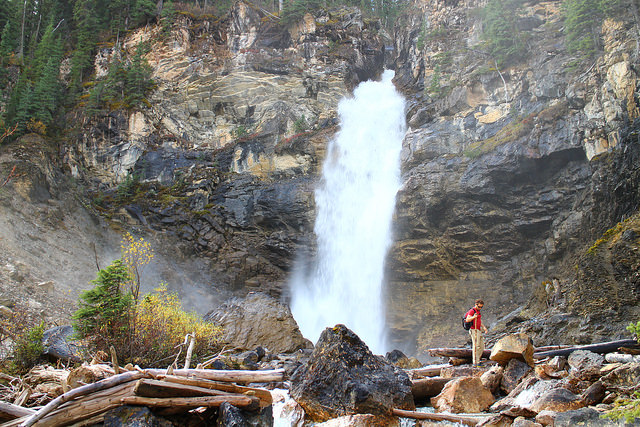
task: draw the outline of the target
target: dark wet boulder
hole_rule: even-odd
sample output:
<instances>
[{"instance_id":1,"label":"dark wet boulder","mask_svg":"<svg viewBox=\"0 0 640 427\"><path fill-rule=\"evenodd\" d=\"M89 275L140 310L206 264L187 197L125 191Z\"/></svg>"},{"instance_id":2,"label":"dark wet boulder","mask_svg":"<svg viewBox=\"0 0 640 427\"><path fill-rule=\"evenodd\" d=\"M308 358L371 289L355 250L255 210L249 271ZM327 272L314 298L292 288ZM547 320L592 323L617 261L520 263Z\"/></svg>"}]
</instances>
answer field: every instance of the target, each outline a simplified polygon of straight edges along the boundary
<instances>
[{"instance_id":1,"label":"dark wet boulder","mask_svg":"<svg viewBox=\"0 0 640 427\"><path fill-rule=\"evenodd\" d=\"M273 426L273 416L272 407L270 406L264 408L258 412L251 412L242 410L226 402L220 406L218 418L216 425L218 427L269 427Z\"/></svg>"},{"instance_id":2,"label":"dark wet boulder","mask_svg":"<svg viewBox=\"0 0 640 427\"><path fill-rule=\"evenodd\" d=\"M365 343L352 331L343 325L338 325L323 331L307 364L303 365L294 372L291 378L291 395L303 408L311 421L322 422L332 418L359 413L390 417L393 408L413 410L415 406L411 392L411 381L404 371L390 364L381 357L374 356Z\"/></svg>"},{"instance_id":3,"label":"dark wet boulder","mask_svg":"<svg viewBox=\"0 0 640 427\"><path fill-rule=\"evenodd\" d=\"M167 420L156 416L147 407L131 406L120 406L122 407L114 408L106 413L104 421L104 427L171 427L174 425Z\"/></svg>"},{"instance_id":4,"label":"dark wet boulder","mask_svg":"<svg viewBox=\"0 0 640 427\"><path fill-rule=\"evenodd\" d=\"M75 332L73 327L69 325L65 325L49 329L43 333L42 341L44 348L44 353L51 358L61 360L67 362L79 362L83 360L83 352L87 352L74 338Z\"/></svg>"}]
</instances>

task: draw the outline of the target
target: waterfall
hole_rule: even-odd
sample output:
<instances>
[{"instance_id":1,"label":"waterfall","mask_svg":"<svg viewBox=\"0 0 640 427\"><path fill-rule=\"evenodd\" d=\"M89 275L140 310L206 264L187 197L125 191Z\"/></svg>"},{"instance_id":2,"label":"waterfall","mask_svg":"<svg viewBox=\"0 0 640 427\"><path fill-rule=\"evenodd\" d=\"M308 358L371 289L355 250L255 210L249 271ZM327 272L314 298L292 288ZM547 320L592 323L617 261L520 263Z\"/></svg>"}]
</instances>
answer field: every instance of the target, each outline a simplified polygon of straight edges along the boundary
<instances>
[{"instance_id":1,"label":"waterfall","mask_svg":"<svg viewBox=\"0 0 640 427\"><path fill-rule=\"evenodd\" d=\"M345 98L339 104L340 130L328 146L321 183L315 194L317 216L314 229L317 239L317 255L312 268L294 274L291 280L292 312L304 336L315 342L324 328L341 323L353 330L377 355L386 351L385 307L383 300L384 261L391 242L391 226L396 194L400 186L400 152L405 130L404 100L392 84L393 71L385 71L380 82L368 81L360 84L355 90L352 98Z\"/></svg>"}]
</instances>

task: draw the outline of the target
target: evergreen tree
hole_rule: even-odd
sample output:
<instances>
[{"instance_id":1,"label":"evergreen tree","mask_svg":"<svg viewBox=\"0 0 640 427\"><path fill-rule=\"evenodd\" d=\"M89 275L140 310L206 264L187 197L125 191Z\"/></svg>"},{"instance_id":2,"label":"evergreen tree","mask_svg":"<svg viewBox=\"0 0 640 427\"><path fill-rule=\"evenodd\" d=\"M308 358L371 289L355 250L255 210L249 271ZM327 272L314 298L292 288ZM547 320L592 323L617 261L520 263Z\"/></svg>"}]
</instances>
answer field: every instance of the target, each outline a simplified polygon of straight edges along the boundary
<instances>
[{"instance_id":1,"label":"evergreen tree","mask_svg":"<svg viewBox=\"0 0 640 427\"><path fill-rule=\"evenodd\" d=\"M129 313L133 305L132 295L122 291L123 287L129 282L130 278L127 268L119 258L107 267L99 271L95 280L91 282L95 287L90 290L83 292L80 296L79 309L73 314L74 326L81 338L90 338L98 348L107 348L121 338L122 332L127 329ZM116 350L122 345L117 345Z\"/></svg>"},{"instance_id":2,"label":"evergreen tree","mask_svg":"<svg viewBox=\"0 0 640 427\"><path fill-rule=\"evenodd\" d=\"M137 48L134 56L129 66L126 70L126 77L124 86L125 98L125 102L131 109L139 106L145 101L145 97L148 91L153 87L154 83L151 79L152 69L144 57L146 48L142 43Z\"/></svg>"},{"instance_id":3,"label":"evergreen tree","mask_svg":"<svg viewBox=\"0 0 640 427\"><path fill-rule=\"evenodd\" d=\"M495 61L500 69L501 68L513 61L521 58L525 51L526 45L523 36L517 27L517 20L522 12L522 0L489 0L483 11L483 37L487 44L488 52Z\"/></svg>"},{"instance_id":4,"label":"evergreen tree","mask_svg":"<svg viewBox=\"0 0 640 427\"><path fill-rule=\"evenodd\" d=\"M71 63L71 89L72 93L77 93L81 88L85 73L85 71L91 67L93 59L93 54L97 44L97 34L100 20L94 12L98 9L95 0L75 0L73 14L74 20L76 27L76 47L72 56Z\"/></svg>"},{"instance_id":5,"label":"evergreen tree","mask_svg":"<svg viewBox=\"0 0 640 427\"><path fill-rule=\"evenodd\" d=\"M32 119L40 122L45 126L49 126L53 120L54 114L57 108L61 89L60 83L58 78L60 66L59 58L51 57L47 62L34 89L33 98L33 102Z\"/></svg>"},{"instance_id":6,"label":"evergreen tree","mask_svg":"<svg viewBox=\"0 0 640 427\"><path fill-rule=\"evenodd\" d=\"M567 50L571 53L578 54L581 59L589 59L596 55L600 48L600 41L599 32L601 27L603 16L600 0L565 0L563 4L564 17L566 41Z\"/></svg>"}]
</instances>

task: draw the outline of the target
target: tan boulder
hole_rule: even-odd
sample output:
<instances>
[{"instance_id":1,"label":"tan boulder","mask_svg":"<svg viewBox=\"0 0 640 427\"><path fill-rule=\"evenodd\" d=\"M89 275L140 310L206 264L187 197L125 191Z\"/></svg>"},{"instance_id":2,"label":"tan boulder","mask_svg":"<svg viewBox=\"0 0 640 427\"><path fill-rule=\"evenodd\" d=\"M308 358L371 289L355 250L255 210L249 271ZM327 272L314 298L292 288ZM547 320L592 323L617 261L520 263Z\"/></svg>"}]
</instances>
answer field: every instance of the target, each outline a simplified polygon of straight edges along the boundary
<instances>
[{"instance_id":1,"label":"tan boulder","mask_svg":"<svg viewBox=\"0 0 640 427\"><path fill-rule=\"evenodd\" d=\"M483 373L480 377L482 384L493 393L497 391L500 385L504 372L504 368L498 365L492 367L487 371Z\"/></svg>"},{"instance_id":2,"label":"tan boulder","mask_svg":"<svg viewBox=\"0 0 640 427\"><path fill-rule=\"evenodd\" d=\"M534 350L533 342L529 336L523 333L506 335L496 343L491 351L490 360L494 360L502 365L506 364L510 360L515 358L525 362L532 367L534 366L533 354Z\"/></svg>"},{"instance_id":3,"label":"tan boulder","mask_svg":"<svg viewBox=\"0 0 640 427\"><path fill-rule=\"evenodd\" d=\"M463 377L451 381L446 384L442 392L437 396L430 400L437 412L466 413L475 413L484 411L494 403L495 399L491 391L484 386L479 377Z\"/></svg>"},{"instance_id":4,"label":"tan boulder","mask_svg":"<svg viewBox=\"0 0 640 427\"><path fill-rule=\"evenodd\" d=\"M578 409L585 406L584 401L578 396L566 389L562 388L556 388L545 393L533 403L530 408L532 410L539 413L544 410L548 410L558 412L563 412Z\"/></svg>"}]
</instances>

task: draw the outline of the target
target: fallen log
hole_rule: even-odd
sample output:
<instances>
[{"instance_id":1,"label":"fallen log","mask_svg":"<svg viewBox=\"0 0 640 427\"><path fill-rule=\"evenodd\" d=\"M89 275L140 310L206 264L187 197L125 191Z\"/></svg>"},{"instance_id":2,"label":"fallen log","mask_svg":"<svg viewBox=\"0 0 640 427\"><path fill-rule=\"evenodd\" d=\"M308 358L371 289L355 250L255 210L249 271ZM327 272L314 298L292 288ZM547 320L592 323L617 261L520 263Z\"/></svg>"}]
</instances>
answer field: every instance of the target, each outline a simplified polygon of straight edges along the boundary
<instances>
[{"instance_id":1,"label":"fallen log","mask_svg":"<svg viewBox=\"0 0 640 427\"><path fill-rule=\"evenodd\" d=\"M598 353L607 353L616 351L621 347L630 347L637 343L636 340L630 339L622 340L600 343L577 346L570 347L562 349L545 351L546 352L538 352L533 354L534 359L541 359L549 357L562 356L567 356L573 352L579 350L586 350Z\"/></svg>"},{"instance_id":2,"label":"fallen log","mask_svg":"<svg viewBox=\"0 0 640 427\"><path fill-rule=\"evenodd\" d=\"M6 402L0 401L0 420L11 420L22 417L26 416L31 415L36 412L35 410L18 405Z\"/></svg>"},{"instance_id":3,"label":"fallen log","mask_svg":"<svg viewBox=\"0 0 640 427\"><path fill-rule=\"evenodd\" d=\"M462 424L470 426L475 426L489 417L479 417L459 415L435 413L427 413L404 410L393 408L393 414L399 417L409 418L421 420L442 421L448 421Z\"/></svg>"},{"instance_id":4,"label":"fallen log","mask_svg":"<svg viewBox=\"0 0 640 427\"><path fill-rule=\"evenodd\" d=\"M441 392L447 382L449 382L453 378L431 377L430 378L420 379L412 381L411 389L413 397L417 400L421 400L436 396Z\"/></svg>"},{"instance_id":5,"label":"fallen log","mask_svg":"<svg viewBox=\"0 0 640 427\"><path fill-rule=\"evenodd\" d=\"M30 427L62 404L83 395L106 389L124 383L139 379L145 376L144 372L134 371L130 371L125 373L101 380L100 381L73 389L59 396L40 409L21 424L21 427Z\"/></svg>"},{"instance_id":6,"label":"fallen log","mask_svg":"<svg viewBox=\"0 0 640 427\"><path fill-rule=\"evenodd\" d=\"M141 397L158 398L185 397L207 396L222 395L230 395L227 392L214 389L205 388L192 385L187 385L158 380L146 379L141 379L136 382L134 389L134 394Z\"/></svg>"},{"instance_id":7,"label":"fallen log","mask_svg":"<svg viewBox=\"0 0 640 427\"><path fill-rule=\"evenodd\" d=\"M198 369L174 369L171 374L175 376L195 377L205 379L216 381L250 383L257 383L280 382L284 380L284 369L266 370L256 370L252 371L244 370L220 370ZM144 371L149 373L153 376L167 375L167 369L148 369Z\"/></svg>"},{"instance_id":8,"label":"fallen log","mask_svg":"<svg viewBox=\"0 0 640 427\"><path fill-rule=\"evenodd\" d=\"M442 364L438 365L433 365L420 368L405 370L411 379L417 379L427 377L433 377L440 376L442 369L451 366L447 364Z\"/></svg>"},{"instance_id":9,"label":"fallen log","mask_svg":"<svg viewBox=\"0 0 640 427\"><path fill-rule=\"evenodd\" d=\"M137 405L151 407L167 407L176 408L181 407L186 411L200 407L219 407L223 403L227 402L239 408L251 410L257 410L259 407L259 401L256 397L241 395L227 395L225 396L212 396L181 398L151 398L136 396L129 396L121 399L122 405Z\"/></svg>"},{"instance_id":10,"label":"fallen log","mask_svg":"<svg viewBox=\"0 0 640 427\"><path fill-rule=\"evenodd\" d=\"M472 359L472 350L464 348L436 348L434 349L429 349L428 351L431 356L436 357L448 357L455 358ZM491 355L491 350L484 350L482 357L487 358Z\"/></svg>"},{"instance_id":11,"label":"fallen log","mask_svg":"<svg viewBox=\"0 0 640 427\"><path fill-rule=\"evenodd\" d=\"M261 407L266 407L272 405L273 398L271 394L268 390L260 388L241 386L230 383L217 382L204 379L183 377L171 376L159 376L158 378L169 382L173 382L186 385L192 385L194 386L223 391L231 393L251 395L258 397L261 403Z\"/></svg>"},{"instance_id":12,"label":"fallen log","mask_svg":"<svg viewBox=\"0 0 640 427\"><path fill-rule=\"evenodd\" d=\"M38 427L54 427L62 425L75 424L80 422L97 416L117 407L122 406L121 399L125 397L133 395L133 390L136 382L130 381L104 390L82 396L75 400L67 402L41 419L37 424Z\"/></svg>"}]
</instances>

